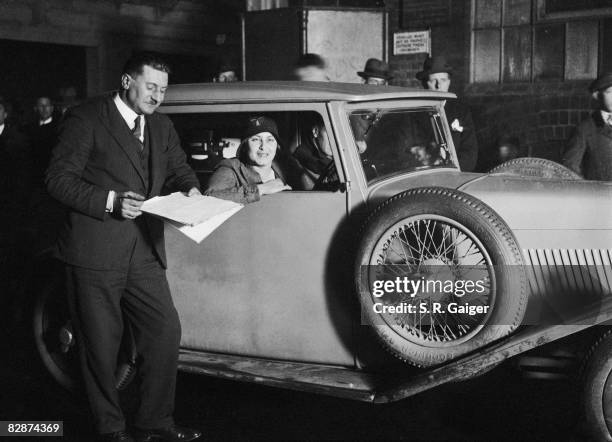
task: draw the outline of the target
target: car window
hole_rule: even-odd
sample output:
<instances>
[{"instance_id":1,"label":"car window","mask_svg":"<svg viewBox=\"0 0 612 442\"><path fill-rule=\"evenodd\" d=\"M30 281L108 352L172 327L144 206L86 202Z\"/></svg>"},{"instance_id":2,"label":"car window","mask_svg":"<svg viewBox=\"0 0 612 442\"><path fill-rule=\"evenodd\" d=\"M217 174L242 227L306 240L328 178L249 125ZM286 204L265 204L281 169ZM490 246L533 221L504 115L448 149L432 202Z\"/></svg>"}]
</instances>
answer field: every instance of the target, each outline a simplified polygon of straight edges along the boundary
<instances>
[{"instance_id":1,"label":"car window","mask_svg":"<svg viewBox=\"0 0 612 442\"><path fill-rule=\"evenodd\" d=\"M279 133L279 150L275 158L275 163L281 170L288 184L295 190L333 191L339 188L340 181L335 169L331 133L320 114L314 111L262 112L245 112L191 113L168 114L174 124L191 166L196 172L203 188L217 165L223 158L233 158L242 139L247 121L252 115L271 117L277 124Z\"/></svg>"},{"instance_id":2,"label":"car window","mask_svg":"<svg viewBox=\"0 0 612 442\"><path fill-rule=\"evenodd\" d=\"M371 181L397 173L441 167L454 167L450 151L446 142L439 115L435 109L374 109L353 110L349 115L352 130L356 145L359 149L361 162L367 179Z\"/></svg>"}]
</instances>

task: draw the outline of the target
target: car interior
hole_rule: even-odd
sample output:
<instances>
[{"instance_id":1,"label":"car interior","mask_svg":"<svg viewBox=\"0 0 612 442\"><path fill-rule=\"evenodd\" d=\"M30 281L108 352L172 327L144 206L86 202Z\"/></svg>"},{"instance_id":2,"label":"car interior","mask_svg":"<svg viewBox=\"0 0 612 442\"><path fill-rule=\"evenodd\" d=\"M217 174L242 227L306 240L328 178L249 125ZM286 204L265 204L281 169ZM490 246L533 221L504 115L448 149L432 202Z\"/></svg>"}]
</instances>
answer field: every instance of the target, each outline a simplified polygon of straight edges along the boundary
<instances>
[{"instance_id":1,"label":"car interior","mask_svg":"<svg viewBox=\"0 0 612 442\"><path fill-rule=\"evenodd\" d=\"M312 135L313 127L323 130L323 136L328 137L331 131L326 131L322 116L314 111L289 111L287 112L235 112L170 114L191 167L195 170L202 186L205 187L217 164L225 158L234 158L242 138L248 118L258 115L267 116L276 122L279 134L279 150L274 160L284 173L294 191L334 191L339 189L340 183L333 159L330 155L324 171L311 170L293 154ZM326 143L330 146L332 141L327 138Z\"/></svg>"}]
</instances>

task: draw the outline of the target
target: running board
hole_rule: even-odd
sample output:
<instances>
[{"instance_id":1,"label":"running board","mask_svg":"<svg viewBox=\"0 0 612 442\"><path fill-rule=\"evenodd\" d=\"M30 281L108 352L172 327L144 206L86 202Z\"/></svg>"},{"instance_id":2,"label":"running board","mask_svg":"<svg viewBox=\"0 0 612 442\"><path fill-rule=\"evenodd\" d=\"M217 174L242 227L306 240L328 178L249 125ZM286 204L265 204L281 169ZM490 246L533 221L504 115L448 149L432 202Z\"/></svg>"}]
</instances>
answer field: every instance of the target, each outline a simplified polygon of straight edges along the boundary
<instances>
[{"instance_id":1,"label":"running board","mask_svg":"<svg viewBox=\"0 0 612 442\"><path fill-rule=\"evenodd\" d=\"M412 396L448 382L466 380L493 367L509 358L605 322L612 320L612 299L607 299L602 306L576 318L573 325L549 325L525 326L513 335L468 355L439 367L425 370L417 374L405 375L386 373L375 374L344 367L261 359L243 356L217 354L181 349L179 360L179 368L184 371L233 380L245 381L259 384L327 395L368 402L381 403L393 402Z\"/></svg>"},{"instance_id":2,"label":"running board","mask_svg":"<svg viewBox=\"0 0 612 442\"><path fill-rule=\"evenodd\" d=\"M250 382L268 386L279 387L369 402L374 402L374 389L377 382L372 374L343 367L262 359L243 356L228 355L181 349L179 357L179 369L186 372L203 374L226 379Z\"/></svg>"}]
</instances>

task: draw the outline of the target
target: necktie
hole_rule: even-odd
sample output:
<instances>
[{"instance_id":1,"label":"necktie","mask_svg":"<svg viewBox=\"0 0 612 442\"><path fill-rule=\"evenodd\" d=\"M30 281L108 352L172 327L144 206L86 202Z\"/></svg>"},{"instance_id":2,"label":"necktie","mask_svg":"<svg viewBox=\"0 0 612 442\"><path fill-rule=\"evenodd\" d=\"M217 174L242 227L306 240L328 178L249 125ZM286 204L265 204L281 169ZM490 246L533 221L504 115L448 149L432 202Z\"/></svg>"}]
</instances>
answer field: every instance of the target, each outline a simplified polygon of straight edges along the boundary
<instances>
[{"instance_id":1,"label":"necktie","mask_svg":"<svg viewBox=\"0 0 612 442\"><path fill-rule=\"evenodd\" d=\"M132 128L132 133L137 140L138 140L141 145L141 151L143 147L141 139L142 133L141 122L141 118L139 115L135 120L135 124L133 130Z\"/></svg>"}]
</instances>

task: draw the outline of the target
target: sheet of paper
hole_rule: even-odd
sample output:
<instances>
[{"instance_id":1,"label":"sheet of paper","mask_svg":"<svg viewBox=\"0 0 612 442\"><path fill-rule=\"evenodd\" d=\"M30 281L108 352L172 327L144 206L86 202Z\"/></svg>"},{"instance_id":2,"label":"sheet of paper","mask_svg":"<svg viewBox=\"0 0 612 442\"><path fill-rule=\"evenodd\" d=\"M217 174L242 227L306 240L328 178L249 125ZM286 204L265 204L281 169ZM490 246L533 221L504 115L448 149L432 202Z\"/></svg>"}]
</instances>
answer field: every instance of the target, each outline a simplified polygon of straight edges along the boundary
<instances>
[{"instance_id":1,"label":"sheet of paper","mask_svg":"<svg viewBox=\"0 0 612 442\"><path fill-rule=\"evenodd\" d=\"M144 202L141 209L144 212L159 216L188 226L194 226L203 223L216 216L233 210L241 208L242 205L234 202L208 196L196 196L188 197L179 191L166 196L152 198Z\"/></svg>"},{"instance_id":2,"label":"sheet of paper","mask_svg":"<svg viewBox=\"0 0 612 442\"><path fill-rule=\"evenodd\" d=\"M193 226L186 225L170 220L164 220L170 225L178 230L197 243L200 243L228 219L242 208L241 205L223 213L214 216L203 223Z\"/></svg>"}]
</instances>

